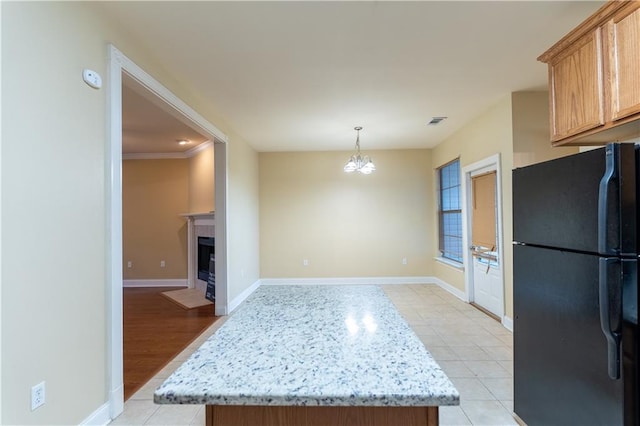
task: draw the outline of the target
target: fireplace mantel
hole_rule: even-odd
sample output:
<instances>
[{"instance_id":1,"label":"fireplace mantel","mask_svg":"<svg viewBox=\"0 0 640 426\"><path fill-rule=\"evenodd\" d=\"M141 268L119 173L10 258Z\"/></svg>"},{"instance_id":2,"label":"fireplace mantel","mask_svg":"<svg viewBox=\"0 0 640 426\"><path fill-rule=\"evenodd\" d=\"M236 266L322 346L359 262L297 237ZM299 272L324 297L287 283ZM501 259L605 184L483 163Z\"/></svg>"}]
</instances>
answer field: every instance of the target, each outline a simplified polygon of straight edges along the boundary
<instances>
[{"instance_id":1,"label":"fireplace mantel","mask_svg":"<svg viewBox=\"0 0 640 426\"><path fill-rule=\"evenodd\" d=\"M202 236L196 232L196 227L215 227L215 211L203 213L188 213L180 214L179 216L187 219L188 235L187 252L188 270L188 284L189 288L193 288L206 289L206 282L202 281L197 278L197 255L198 257L197 246L198 236ZM202 235L210 237L215 235Z\"/></svg>"},{"instance_id":2,"label":"fireplace mantel","mask_svg":"<svg viewBox=\"0 0 640 426\"><path fill-rule=\"evenodd\" d=\"M215 211L210 212L202 213L188 213L180 214L180 216L186 218L190 221L194 221L194 225L204 225L215 226Z\"/></svg>"}]
</instances>

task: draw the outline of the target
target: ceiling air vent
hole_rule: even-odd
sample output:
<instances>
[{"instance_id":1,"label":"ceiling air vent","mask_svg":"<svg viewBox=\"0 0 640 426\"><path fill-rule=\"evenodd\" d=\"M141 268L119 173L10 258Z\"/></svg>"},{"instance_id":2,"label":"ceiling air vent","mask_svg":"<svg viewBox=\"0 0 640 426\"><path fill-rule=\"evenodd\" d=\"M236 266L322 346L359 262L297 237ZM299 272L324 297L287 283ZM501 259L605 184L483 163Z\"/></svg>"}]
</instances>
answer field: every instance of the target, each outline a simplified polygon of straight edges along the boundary
<instances>
[{"instance_id":1,"label":"ceiling air vent","mask_svg":"<svg viewBox=\"0 0 640 426\"><path fill-rule=\"evenodd\" d=\"M437 125L447 118L448 117L433 117L429 123L428 121L428 125L433 126Z\"/></svg>"}]
</instances>

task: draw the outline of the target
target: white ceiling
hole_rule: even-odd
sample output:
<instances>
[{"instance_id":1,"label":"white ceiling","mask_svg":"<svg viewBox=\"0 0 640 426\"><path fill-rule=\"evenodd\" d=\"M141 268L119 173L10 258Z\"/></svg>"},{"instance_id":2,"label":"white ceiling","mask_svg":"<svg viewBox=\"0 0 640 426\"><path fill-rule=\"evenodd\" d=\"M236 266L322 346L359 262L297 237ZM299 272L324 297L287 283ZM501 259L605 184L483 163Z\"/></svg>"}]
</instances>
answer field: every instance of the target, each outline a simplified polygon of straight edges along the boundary
<instances>
[{"instance_id":1,"label":"white ceiling","mask_svg":"<svg viewBox=\"0 0 640 426\"><path fill-rule=\"evenodd\" d=\"M422 148L435 146L501 98L514 91L547 89L547 67L535 58L602 5L603 1L535 1L315 2L106 2L98 5L107 13L189 90L210 101L220 116L257 151L352 150L355 140L354 126L362 125L361 140L363 149ZM436 127L425 125L434 116L450 117Z\"/></svg>"},{"instance_id":2,"label":"white ceiling","mask_svg":"<svg viewBox=\"0 0 640 426\"><path fill-rule=\"evenodd\" d=\"M186 153L209 139L203 136L162 108L162 102L154 94L132 78L123 73L122 104L122 154L133 154ZM180 145L178 141L186 141L188 144Z\"/></svg>"}]
</instances>

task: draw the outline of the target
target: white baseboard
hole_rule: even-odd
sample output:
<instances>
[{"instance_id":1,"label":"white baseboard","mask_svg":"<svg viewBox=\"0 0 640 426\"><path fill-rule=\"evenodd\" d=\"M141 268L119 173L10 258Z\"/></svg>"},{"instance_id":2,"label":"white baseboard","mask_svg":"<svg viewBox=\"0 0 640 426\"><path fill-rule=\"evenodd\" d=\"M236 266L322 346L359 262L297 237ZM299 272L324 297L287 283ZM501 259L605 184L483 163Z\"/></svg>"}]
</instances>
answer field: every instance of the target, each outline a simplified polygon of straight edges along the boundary
<instances>
[{"instance_id":1,"label":"white baseboard","mask_svg":"<svg viewBox=\"0 0 640 426\"><path fill-rule=\"evenodd\" d=\"M110 393L110 405L109 414L112 419L114 419L118 416L123 413L124 409L124 386L121 382L118 387Z\"/></svg>"},{"instance_id":2,"label":"white baseboard","mask_svg":"<svg viewBox=\"0 0 640 426\"><path fill-rule=\"evenodd\" d=\"M467 296L466 293L460 290L440 279L436 277L431 277L434 283L466 303L470 303Z\"/></svg>"},{"instance_id":3,"label":"white baseboard","mask_svg":"<svg viewBox=\"0 0 640 426\"><path fill-rule=\"evenodd\" d=\"M261 279L262 285L382 285L405 284L435 284L435 277L419 277L413 276L411 277L349 277L337 278L333 277L329 278L265 278Z\"/></svg>"},{"instance_id":4,"label":"white baseboard","mask_svg":"<svg viewBox=\"0 0 640 426\"><path fill-rule=\"evenodd\" d=\"M229 312L231 312L243 301L261 285L367 285L390 285L413 284L433 284L437 285L461 300L468 303L468 298L464 292L436 277L430 276L413 276L409 277L350 277L338 278L334 277L326 278L263 278L257 281L229 303ZM512 320L506 316L503 322L506 328L512 330Z\"/></svg>"},{"instance_id":5,"label":"white baseboard","mask_svg":"<svg viewBox=\"0 0 640 426\"><path fill-rule=\"evenodd\" d=\"M512 332L513 332L513 319L505 315L502 319L502 325L507 329Z\"/></svg>"},{"instance_id":6,"label":"white baseboard","mask_svg":"<svg viewBox=\"0 0 640 426\"><path fill-rule=\"evenodd\" d=\"M436 277L430 276L413 276L409 277L359 277L337 278L265 278L261 279L262 285L391 285L414 284L435 284L462 300L468 302L465 293Z\"/></svg>"},{"instance_id":7,"label":"white baseboard","mask_svg":"<svg viewBox=\"0 0 640 426\"><path fill-rule=\"evenodd\" d=\"M380 285L423 284L435 284L463 301L468 303L468 299L465 293L436 277L430 276L412 276L410 277L359 277L337 278L265 278L261 279L261 285Z\"/></svg>"},{"instance_id":8,"label":"white baseboard","mask_svg":"<svg viewBox=\"0 0 640 426\"><path fill-rule=\"evenodd\" d=\"M82 426L86 425L89 426L102 426L106 425L111 422L110 411L110 407L109 403L106 403L101 406L88 417L79 424Z\"/></svg>"},{"instance_id":9,"label":"white baseboard","mask_svg":"<svg viewBox=\"0 0 640 426\"><path fill-rule=\"evenodd\" d=\"M246 299L262 284L262 280L258 280L249 287L242 292L232 300L229 303L228 310L227 314L232 312Z\"/></svg>"},{"instance_id":10,"label":"white baseboard","mask_svg":"<svg viewBox=\"0 0 640 426\"><path fill-rule=\"evenodd\" d=\"M152 279L130 280L123 280L123 287L188 287L188 282L186 278L182 279Z\"/></svg>"}]
</instances>

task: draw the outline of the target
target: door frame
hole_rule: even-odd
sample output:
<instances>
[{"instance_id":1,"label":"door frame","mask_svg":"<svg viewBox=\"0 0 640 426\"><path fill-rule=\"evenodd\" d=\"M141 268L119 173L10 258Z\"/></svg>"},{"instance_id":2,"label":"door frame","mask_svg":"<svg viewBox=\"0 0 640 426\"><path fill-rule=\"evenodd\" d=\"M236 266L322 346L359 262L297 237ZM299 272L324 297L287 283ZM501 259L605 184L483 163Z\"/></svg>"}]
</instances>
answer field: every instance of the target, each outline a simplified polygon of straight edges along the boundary
<instances>
[{"instance_id":1,"label":"door frame","mask_svg":"<svg viewBox=\"0 0 640 426\"><path fill-rule=\"evenodd\" d=\"M505 279L504 256L503 224L502 209L502 181L501 160L500 153L498 153L479 161L462 167L462 205L465 212L463 219L463 262L466 271L465 276L465 292L469 303L474 302L473 261L470 251L470 247L472 239L472 176L484 173L495 171L496 175L497 230L498 260L500 267L500 274L502 283L501 290L501 310L498 315L504 323L505 307Z\"/></svg>"},{"instance_id":2,"label":"door frame","mask_svg":"<svg viewBox=\"0 0 640 426\"><path fill-rule=\"evenodd\" d=\"M108 91L107 95L108 133L105 174L106 184L106 253L105 268L106 276L107 368L109 416L113 419L123 412L124 406L123 371L123 318L122 297L123 281L122 258L123 254L122 237L122 73L124 72L146 88L161 101L169 113L214 142L216 227L215 226L216 250L216 276L218 284L215 311L215 315L226 315L228 304L228 284L227 279L228 261L227 232L226 221L227 215L228 169L227 149L228 137L120 51L113 44L108 45Z\"/></svg>"}]
</instances>

